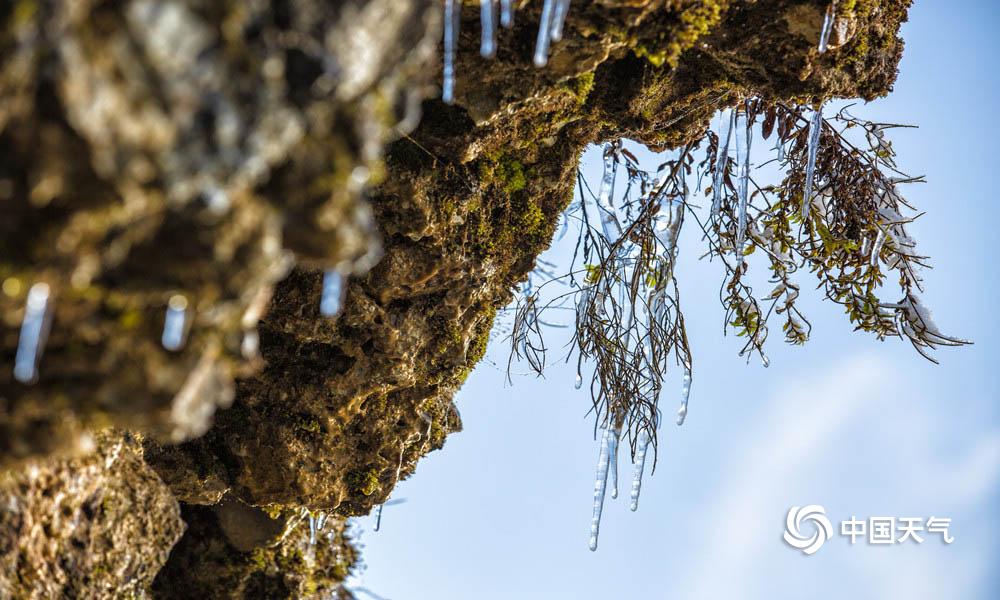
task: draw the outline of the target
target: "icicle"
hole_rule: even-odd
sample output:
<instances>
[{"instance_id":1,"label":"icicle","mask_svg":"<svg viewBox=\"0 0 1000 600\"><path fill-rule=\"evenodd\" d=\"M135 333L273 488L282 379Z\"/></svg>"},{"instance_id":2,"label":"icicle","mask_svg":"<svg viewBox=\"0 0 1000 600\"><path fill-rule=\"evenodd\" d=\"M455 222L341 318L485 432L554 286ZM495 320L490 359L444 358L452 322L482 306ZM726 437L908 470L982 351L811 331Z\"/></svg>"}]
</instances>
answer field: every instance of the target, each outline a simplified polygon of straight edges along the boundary
<instances>
[{"instance_id":1,"label":"icicle","mask_svg":"<svg viewBox=\"0 0 1000 600\"><path fill-rule=\"evenodd\" d=\"M331 269L324 273L320 306L320 312L325 317L334 317L340 312L343 306L346 289L344 279L344 275L337 269Z\"/></svg>"},{"instance_id":2,"label":"icicle","mask_svg":"<svg viewBox=\"0 0 1000 600\"><path fill-rule=\"evenodd\" d=\"M637 452L635 458L632 487L631 488L631 497L630 510L635 511L637 510L641 487L647 449L650 443L649 437L644 432L639 435L637 447Z\"/></svg>"},{"instance_id":3,"label":"icicle","mask_svg":"<svg viewBox=\"0 0 1000 600\"><path fill-rule=\"evenodd\" d=\"M613 144L607 144L604 150L604 169L597 200L603 235L610 244L618 240L621 235L621 229L615 214L615 210L611 202L611 197L613 193L617 165L615 148Z\"/></svg>"},{"instance_id":4,"label":"icicle","mask_svg":"<svg viewBox=\"0 0 1000 600\"><path fill-rule=\"evenodd\" d=\"M374 527L374 531L378 532L380 528L383 506L383 504L379 504L376 508L376 522Z\"/></svg>"},{"instance_id":5,"label":"icicle","mask_svg":"<svg viewBox=\"0 0 1000 600\"><path fill-rule=\"evenodd\" d=\"M175 294L169 298L161 339L161 342L164 348L170 351L177 351L181 349L185 343L187 330L187 317L188 301L183 295Z\"/></svg>"},{"instance_id":6,"label":"icicle","mask_svg":"<svg viewBox=\"0 0 1000 600\"><path fill-rule=\"evenodd\" d=\"M609 453L611 488L611 497L615 500L618 496L618 470L617 466L618 460L618 446L621 431L620 427L616 427L609 441Z\"/></svg>"},{"instance_id":7,"label":"icicle","mask_svg":"<svg viewBox=\"0 0 1000 600\"><path fill-rule=\"evenodd\" d=\"M743 264L743 249L745 241L747 224L749 168L749 158L751 142L750 129L750 124L745 113L740 113L736 119L736 140L737 160L739 171L737 189L739 206L738 207L738 219L736 237L736 244L737 269Z\"/></svg>"},{"instance_id":8,"label":"icicle","mask_svg":"<svg viewBox=\"0 0 1000 600\"><path fill-rule=\"evenodd\" d=\"M810 212L816 160L823 122L822 111L822 104L815 109L810 122L807 152L807 161L804 188L801 209L801 215L803 222L807 222ZM818 46L818 53L823 54L827 49L830 36L835 18L836 0L829 5L825 14Z\"/></svg>"},{"instance_id":9,"label":"icicle","mask_svg":"<svg viewBox=\"0 0 1000 600\"><path fill-rule=\"evenodd\" d=\"M582 386L583 380L581 375L577 374L575 379L574 388L579 390Z\"/></svg>"},{"instance_id":10,"label":"icicle","mask_svg":"<svg viewBox=\"0 0 1000 600\"><path fill-rule=\"evenodd\" d=\"M508 29L513 27L513 0L500 0L501 9L500 20L500 25Z\"/></svg>"},{"instance_id":11,"label":"icicle","mask_svg":"<svg viewBox=\"0 0 1000 600\"><path fill-rule=\"evenodd\" d=\"M683 378L680 407L677 414L676 424L681 427L684 423L687 415L690 390L692 380L690 367L686 366L685 367Z\"/></svg>"},{"instance_id":12,"label":"icicle","mask_svg":"<svg viewBox=\"0 0 1000 600\"><path fill-rule=\"evenodd\" d=\"M803 222L807 222L809 218L815 171L815 167L823 120L822 113L822 106L816 108L810 121L807 151L807 161L803 196L801 208L801 214Z\"/></svg>"},{"instance_id":13,"label":"icicle","mask_svg":"<svg viewBox=\"0 0 1000 600\"><path fill-rule=\"evenodd\" d=\"M444 0L444 35L442 101L450 105L454 100L455 70L454 65L460 19L460 8L456 11L455 0Z\"/></svg>"},{"instance_id":14,"label":"icicle","mask_svg":"<svg viewBox=\"0 0 1000 600\"><path fill-rule=\"evenodd\" d=\"M541 14L534 56L534 63L536 67L542 67L547 64L553 21L553 14L556 0L544 0L543 8Z\"/></svg>"},{"instance_id":15,"label":"icicle","mask_svg":"<svg viewBox=\"0 0 1000 600\"><path fill-rule=\"evenodd\" d=\"M310 532L310 537L309 542L310 546L315 545L317 537L317 518L310 513L308 517Z\"/></svg>"},{"instance_id":16,"label":"icicle","mask_svg":"<svg viewBox=\"0 0 1000 600\"><path fill-rule=\"evenodd\" d=\"M725 167L728 161L728 150L735 119L735 111L731 110L728 116L722 115L722 122L720 123L719 138L719 143L713 180L713 202L711 212L711 217L714 222L717 218L721 207L722 197L722 188L724 184L724 177Z\"/></svg>"},{"instance_id":17,"label":"icicle","mask_svg":"<svg viewBox=\"0 0 1000 600\"><path fill-rule=\"evenodd\" d=\"M569 10L570 0L557 0L555 11L552 23L551 39L554 41L560 41L562 38L564 23Z\"/></svg>"},{"instance_id":18,"label":"icicle","mask_svg":"<svg viewBox=\"0 0 1000 600\"><path fill-rule=\"evenodd\" d=\"M13 371L15 379L23 383L33 383L37 376L37 367L43 351L48 331L49 301L51 293L50 287L45 283L35 283L29 290L26 301L25 312L23 317Z\"/></svg>"},{"instance_id":19,"label":"icicle","mask_svg":"<svg viewBox=\"0 0 1000 600\"><path fill-rule=\"evenodd\" d=\"M870 258L870 265L877 265L880 255L881 250L884 244L885 238L885 233L883 229L879 228L879 230L872 248Z\"/></svg>"},{"instance_id":20,"label":"icicle","mask_svg":"<svg viewBox=\"0 0 1000 600\"><path fill-rule=\"evenodd\" d=\"M494 56L496 51L496 35L495 12L495 0L480 0L481 24L481 47L480 52L483 57L489 58Z\"/></svg>"},{"instance_id":21,"label":"icicle","mask_svg":"<svg viewBox=\"0 0 1000 600\"><path fill-rule=\"evenodd\" d=\"M818 51L821 55L826 52L835 17L836 5L836 0L833 0L829 6L825 14L818 47Z\"/></svg>"},{"instance_id":22,"label":"icicle","mask_svg":"<svg viewBox=\"0 0 1000 600\"><path fill-rule=\"evenodd\" d=\"M609 448L611 433L609 429L605 429L603 433L600 445L599 458L596 473L592 521L591 525L589 546L592 551L596 551L598 542L600 523L605 495L607 481L609 462Z\"/></svg>"},{"instance_id":23,"label":"icicle","mask_svg":"<svg viewBox=\"0 0 1000 600\"><path fill-rule=\"evenodd\" d=\"M323 531L326 521L328 517L328 513L322 512L319 515L317 523L317 529L320 533Z\"/></svg>"}]
</instances>

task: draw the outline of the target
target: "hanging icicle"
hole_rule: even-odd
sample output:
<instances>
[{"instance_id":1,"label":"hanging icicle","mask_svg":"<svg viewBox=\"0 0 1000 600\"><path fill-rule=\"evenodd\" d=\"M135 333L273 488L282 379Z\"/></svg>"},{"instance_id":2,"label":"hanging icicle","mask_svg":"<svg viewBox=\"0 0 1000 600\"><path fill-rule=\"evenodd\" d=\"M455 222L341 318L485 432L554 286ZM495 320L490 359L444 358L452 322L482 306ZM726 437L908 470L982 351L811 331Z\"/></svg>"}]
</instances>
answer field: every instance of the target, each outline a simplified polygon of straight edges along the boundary
<instances>
[{"instance_id":1,"label":"hanging icicle","mask_svg":"<svg viewBox=\"0 0 1000 600\"><path fill-rule=\"evenodd\" d=\"M596 472L592 522L591 522L589 546L591 551L596 551L598 543L600 524L604 501L609 467L609 450L611 433L609 428L603 431L600 445L599 458Z\"/></svg>"},{"instance_id":2,"label":"hanging icicle","mask_svg":"<svg viewBox=\"0 0 1000 600\"><path fill-rule=\"evenodd\" d=\"M737 270L743 263L743 251L746 235L748 203L749 161L751 139L750 122L745 112L741 112L737 116L735 126L735 139L737 155L737 161L739 170L737 187L738 201L738 217L735 247L737 262Z\"/></svg>"},{"instance_id":3,"label":"hanging icicle","mask_svg":"<svg viewBox=\"0 0 1000 600\"><path fill-rule=\"evenodd\" d=\"M614 190L618 160L617 145L613 143L605 144L603 157L604 161L604 170L597 198L598 211L605 240L610 244L618 240L621 235L621 228L616 216L614 207L610 201Z\"/></svg>"},{"instance_id":4,"label":"hanging icicle","mask_svg":"<svg viewBox=\"0 0 1000 600\"><path fill-rule=\"evenodd\" d=\"M735 118L735 110L730 110L728 115L722 113L719 134L719 143L713 180L713 202L711 210L711 218L712 222L716 222L721 206L723 196L722 189L724 182L724 178L725 168L728 162L728 151Z\"/></svg>"},{"instance_id":5,"label":"hanging icicle","mask_svg":"<svg viewBox=\"0 0 1000 600\"><path fill-rule=\"evenodd\" d=\"M500 16L500 25L505 28L509 29L513 27L513 17L514 13L513 4L513 0L500 0L501 11Z\"/></svg>"},{"instance_id":6,"label":"hanging icicle","mask_svg":"<svg viewBox=\"0 0 1000 600\"><path fill-rule=\"evenodd\" d=\"M496 51L496 25L495 21L496 9L496 0L480 0L481 40L481 45L480 52L483 57L490 58L494 56Z\"/></svg>"},{"instance_id":7,"label":"hanging icicle","mask_svg":"<svg viewBox=\"0 0 1000 600\"><path fill-rule=\"evenodd\" d=\"M169 351L178 351L183 347L186 341L188 320L188 301L183 295L175 294L169 298L161 339L162 346Z\"/></svg>"},{"instance_id":8,"label":"hanging icicle","mask_svg":"<svg viewBox=\"0 0 1000 600\"><path fill-rule=\"evenodd\" d=\"M325 317L334 317L342 310L346 292L345 278L339 269L330 269L324 273L320 306L320 312Z\"/></svg>"},{"instance_id":9,"label":"hanging icicle","mask_svg":"<svg viewBox=\"0 0 1000 600\"><path fill-rule=\"evenodd\" d=\"M562 39L564 24L569 10L570 0L557 0L554 14L552 24L551 39L554 41L559 41Z\"/></svg>"},{"instance_id":10,"label":"hanging icicle","mask_svg":"<svg viewBox=\"0 0 1000 600\"><path fill-rule=\"evenodd\" d=\"M684 423L687 415L689 398L692 379L690 366L685 365L682 386L680 407L677 414L676 424L681 427Z\"/></svg>"},{"instance_id":11,"label":"hanging icicle","mask_svg":"<svg viewBox=\"0 0 1000 600\"><path fill-rule=\"evenodd\" d=\"M648 447L650 443L650 438L645 432L641 432L637 441L637 447L634 465L633 479L630 497L630 511L637 511L640 494L646 456Z\"/></svg>"},{"instance_id":12,"label":"hanging icicle","mask_svg":"<svg viewBox=\"0 0 1000 600\"><path fill-rule=\"evenodd\" d=\"M29 290L27 297L15 358L15 364L13 372L15 379L23 383L33 383L37 377L37 367L43 351L48 332L49 320L49 302L52 291L47 283L35 283Z\"/></svg>"},{"instance_id":13,"label":"hanging icicle","mask_svg":"<svg viewBox=\"0 0 1000 600\"><path fill-rule=\"evenodd\" d=\"M801 209L801 216L804 223L808 222L811 207L812 195L814 185L815 167L823 123L822 108L822 102L814 111L810 121L808 136L807 155L807 161ZM836 5L836 0L834 0L828 7L824 17L818 48L818 53L822 55L827 49L830 36L835 19Z\"/></svg>"},{"instance_id":14,"label":"hanging icicle","mask_svg":"<svg viewBox=\"0 0 1000 600\"><path fill-rule=\"evenodd\" d=\"M442 101L448 104L454 103L455 70L454 66L460 20L460 8L456 11L455 0L444 0L444 33Z\"/></svg>"},{"instance_id":15,"label":"hanging icicle","mask_svg":"<svg viewBox=\"0 0 1000 600\"><path fill-rule=\"evenodd\" d=\"M877 265L886 236L884 230L880 227L875 239L871 252L870 259L870 264L874 266Z\"/></svg>"},{"instance_id":16,"label":"hanging icicle","mask_svg":"<svg viewBox=\"0 0 1000 600\"><path fill-rule=\"evenodd\" d=\"M822 106L815 109L810 120L807 151L807 159L803 197L801 208L801 215L803 222L808 222L810 212L815 173L815 168L823 121L822 110Z\"/></svg>"},{"instance_id":17,"label":"hanging icicle","mask_svg":"<svg viewBox=\"0 0 1000 600\"><path fill-rule=\"evenodd\" d=\"M618 449L621 431L621 427L615 427L609 442L610 481L612 499L618 498L618 470L617 466L618 460Z\"/></svg>"},{"instance_id":18,"label":"hanging icicle","mask_svg":"<svg viewBox=\"0 0 1000 600\"><path fill-rule=\"evenodd\" d=\"M382 517L383 504L379 504L376 508L376 520L374 528L374 531L379 531Z\"/></svg>"},{"instance_id":19,"label":"hanging icicle","mask_svg":"<svg viewBox=\"0 0 1000 600\"><path fill-rule=\"evenodd\" d=\"M308 520L310 532L309 545L311 546L315 545L317 537L317 518L310 513L308 516Z\"/></svg>"},{"instance_id":20,"label":"hanging icicle","mask_svg":"<svg viewBox=\"0 0 1000 600\"><path fill-rule=\"evenodd\" d=\"M547 64L553 24L553 20L556 0L544 0L543 8L541 14L534 55L533 62L536 67L542 67Z\"/></svg>"}]
</instances>

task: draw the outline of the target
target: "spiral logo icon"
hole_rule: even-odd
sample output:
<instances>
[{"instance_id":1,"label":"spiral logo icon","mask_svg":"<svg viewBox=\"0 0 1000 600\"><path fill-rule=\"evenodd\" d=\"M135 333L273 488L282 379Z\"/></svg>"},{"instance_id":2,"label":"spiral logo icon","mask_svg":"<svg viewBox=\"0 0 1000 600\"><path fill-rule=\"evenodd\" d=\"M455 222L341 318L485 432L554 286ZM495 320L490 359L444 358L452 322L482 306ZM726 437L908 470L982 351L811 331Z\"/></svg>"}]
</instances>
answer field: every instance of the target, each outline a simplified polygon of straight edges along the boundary
<instances>
[{"instance_id":1,"label":"spiral logo icon","mask_svg":"<svg viewBox=\"0 0 1000 600\"><path fill-rule=\"evenodd\" d=\"M788 512L786 519L786 527L783 538L788 545L801 551L807 555L813 555L828 540L832 537L833 531L831 523L825 514L825 508L820 505L808 505L802 507L792 506ZM811 536L803 535L802 528L804 520L813 522L814 531Z\"/></svg>"}]
</instances>

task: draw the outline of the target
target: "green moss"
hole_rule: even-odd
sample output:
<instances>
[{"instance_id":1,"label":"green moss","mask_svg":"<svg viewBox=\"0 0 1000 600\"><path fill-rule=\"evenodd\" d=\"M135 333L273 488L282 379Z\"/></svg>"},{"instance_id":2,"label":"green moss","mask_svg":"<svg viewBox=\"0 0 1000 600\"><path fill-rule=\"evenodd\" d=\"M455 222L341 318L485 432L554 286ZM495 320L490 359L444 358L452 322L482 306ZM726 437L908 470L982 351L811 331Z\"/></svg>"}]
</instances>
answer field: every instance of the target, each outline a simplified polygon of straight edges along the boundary
<instances>
[{"instance_id":1,"label":"green moss","mask_svg":"<svg viewBox=\"0 0 1000 600\"><path fill-rule=\"evenodd\" d=\"M376 492L380 488L378 476L379 474L378 468L371 467L364 470L350 472L345 477L348 487L354 492L366 496L370 496Z\"/></svg>"},{"instance_id":2,"label":"green moss","mask_svg":"<svg viewBox=\"0 0 1000 600\"><path fill-rule=\"evenodd\" d=\"M521 215L520 219L526 235L533 236L543 235L547 222L546 216L539 205L531 201L526 209Z\"/></svg>"},{"instance_id":3,"label":"green moss","mask_svg":"<svg viewBox=\"0 0 1000 600\"><path fill-rule=\"evenodd\" d=\"M680 24L670 29L669 38L663 37L649 43L639 43L632 47L633 53L640 58L644 58L654 66L660 67L666 64L672 68L677 66L680 57L682 53L693 46L698 39L704 35L719 22L724 8L728 5L728 0L718 0L714 1L706 1L701 5L684 10L679 16Z\"/></svg>"},{"instance_id":4,"label":"green moss","mask_svg":"<svg viewBox=\"0 0 1000 600\"><path fill-rule=\"evenodd\" d=\"M585 104L594 86L594 72L590 71L582 74L570 80L566 83L560 85L560 88L564 90L574 97L575 105L579 107Z\"/></svg>"},{"instance_id":5,"label":"green moss","mask_svg":"<svg viewBox=\"0 0 1000 600\"><path fill-rule=\"evenodd\" d=\"M527 182L524 173L523 165L519 161L505 157L497 166L495 173L496 178L502 183L502 188L506 194L511 195L526 188Z\"/></svg>"},{"instance_id":6,"label":"green moss","mask_svg":"<svg viewBox=\"0 0 1000 600\"><path fill-rule=\"evenodd\" d=\"M633 52L637 57L646 59L651 64L657 67L660 67L668 61L667 48L653 49L644 44L638 44L633 48Z\"/></svg>"}]
</instances>

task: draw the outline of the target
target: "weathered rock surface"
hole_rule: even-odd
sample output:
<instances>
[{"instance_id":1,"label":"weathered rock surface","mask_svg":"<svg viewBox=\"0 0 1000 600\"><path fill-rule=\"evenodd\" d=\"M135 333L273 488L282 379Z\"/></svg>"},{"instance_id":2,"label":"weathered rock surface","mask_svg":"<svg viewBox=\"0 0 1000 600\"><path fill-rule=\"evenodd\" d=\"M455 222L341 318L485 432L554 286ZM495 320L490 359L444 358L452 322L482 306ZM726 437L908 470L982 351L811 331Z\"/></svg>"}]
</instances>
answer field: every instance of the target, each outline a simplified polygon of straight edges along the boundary
<instances>
[{"instance_id":1,"label":"weathered rock surface","mask_svg":"<svg viewBox=\"0 0 1000 600\"><path fill-rule=\"evenodd\" d=\"M437 2L373 1L38 3L23 1L0 8L0 363L0 466L74 449L94 430L113 424L146 434L145 458L182 503L188 530L154 585L154 595L196 597L200 588L235 597L296 597L336 589L354 560L340 520L370 511L461 423L451 398L484 352L494 315L548 244L558 215L571 197L578 157L589 143L625 136L662 149L702 135L712 113L750 94L797 103L833 96L870 98L889 91L903 44L896 36L909 0L843 1L830 51L820 57L815 48L826 4L820 1L612 0L573 3L562 42L554 44L546 69L530 64L541 2L523 2L513 30L501 30L496 60L478 56L478 6L464 6L455 105L433 100L440 18ZM54 288L52 329L35 384L26 385L10 378L27 289L39 280ZM318 315L322 270L335 266L354 271L343 312L334 320ZM170 353L159 344L165 307L177 294L186 297L193 315L184 349ZM291 523L300 508L335 512L335 540L309 551ZM255 532L272 530L249 505L265 507L285 524L279 541ZM113 571L121 580L145 587L159 562L149 561L149 576ZM30 594L40 583L18 576L7 579L16 593ZM362 272L376 257L374 227L385 254L370 272ZM382 147L414 124L418 107L423 115L417 130ZM71 542L44 532L54 550ZM135 477L148 472L136 454ZM145 535L166 541L158 528Z\"/></svg>"},{"instance_id":2,"label":"weathered rock surface","mask_svg":"<svg viewBox=\"0 0 1000 600\"><path fill-rule=\"evenodd\" d=\"M185 529L177 501L166 486L144 462L139 444L127 435L101 435L96 448L84 458L30 463L21 470L0 475L0 598L140 597L144 594Z\"/></svg>"}]
</instances>

